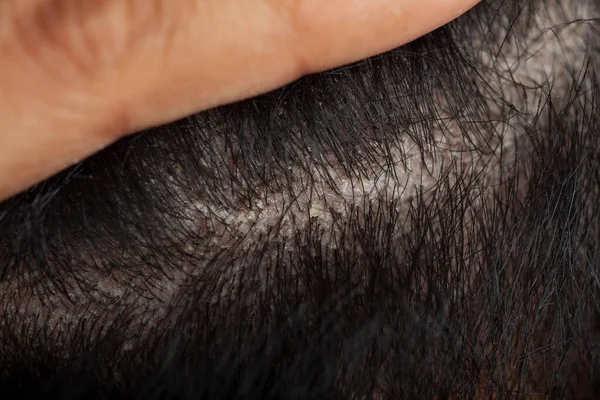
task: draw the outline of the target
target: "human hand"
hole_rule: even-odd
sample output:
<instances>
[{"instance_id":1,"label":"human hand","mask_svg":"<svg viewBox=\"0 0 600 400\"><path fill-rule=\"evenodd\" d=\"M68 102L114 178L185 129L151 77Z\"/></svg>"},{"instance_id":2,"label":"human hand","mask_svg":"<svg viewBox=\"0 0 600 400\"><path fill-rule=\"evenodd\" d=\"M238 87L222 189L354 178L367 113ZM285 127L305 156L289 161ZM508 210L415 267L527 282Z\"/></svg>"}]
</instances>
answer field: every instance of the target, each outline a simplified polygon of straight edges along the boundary
<instances>
[{"instance_id":1,"label":"human hand","mask_svg":"<svg viewBox=\"0 0 600 400\"><path fill-rule=\"evenodd\" d=\"M90 155L127 134L213 107L263 93L281 86L303 75L320 71L381 53L408 42L454 19L472 7L479 0L0 0L0 151L0 201Z\"/></svg>"}]
</instances>

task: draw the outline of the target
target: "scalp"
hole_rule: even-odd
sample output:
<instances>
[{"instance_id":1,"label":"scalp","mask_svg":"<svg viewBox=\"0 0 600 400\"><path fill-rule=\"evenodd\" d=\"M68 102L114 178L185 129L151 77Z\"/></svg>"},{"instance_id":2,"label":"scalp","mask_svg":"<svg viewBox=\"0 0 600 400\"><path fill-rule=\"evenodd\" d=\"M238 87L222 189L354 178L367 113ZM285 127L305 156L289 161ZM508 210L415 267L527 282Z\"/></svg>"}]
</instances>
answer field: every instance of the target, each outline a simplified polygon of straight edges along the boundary
<instances>
[{"instance_id":1,"label":"scalp","mask_svg":"<svg viewBox=\"0 0 600 400\"><path fill-rule=\"evenodd\" d=\"M376 58L302 79L276 92L230 106L219 108L131 138L2 206L2 360L7 375L39 378L45 368L64 372L53 376L59 390L70 372L103 386L98 395L116 392L187 397L234 398L278 398L523 397L537 392L552 397L593 396L597 350L597 268L598 209L597 204L598 51L595 2L572 0L551 5L540 2L486 2L460 20L413 43Z\"/></svg>"}]
</instances>

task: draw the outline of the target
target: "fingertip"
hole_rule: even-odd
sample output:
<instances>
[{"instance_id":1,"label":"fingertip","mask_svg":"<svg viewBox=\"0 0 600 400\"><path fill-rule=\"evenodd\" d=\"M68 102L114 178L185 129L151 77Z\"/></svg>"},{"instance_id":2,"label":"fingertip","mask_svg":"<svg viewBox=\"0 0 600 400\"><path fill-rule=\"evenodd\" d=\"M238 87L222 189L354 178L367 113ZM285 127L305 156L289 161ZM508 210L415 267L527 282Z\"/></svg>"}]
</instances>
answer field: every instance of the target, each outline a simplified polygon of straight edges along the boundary
<instances>
[{"instance_id":1,"label":"fingertip","mask_svg":"<svg viewBox=\"0 0 600 400\"><path fill-rule=\"evenodd\" d=\"M342 65L382 53L405 44L434 30L457 18L475 6L481 0L345 0L341 6L339 1L323 2L319 0L294 1L303 4L292 9L297 14L292 18L295 42L292 47L296 50L297 70L302 74L313 73Z\"/></svg>"}]
</instances>

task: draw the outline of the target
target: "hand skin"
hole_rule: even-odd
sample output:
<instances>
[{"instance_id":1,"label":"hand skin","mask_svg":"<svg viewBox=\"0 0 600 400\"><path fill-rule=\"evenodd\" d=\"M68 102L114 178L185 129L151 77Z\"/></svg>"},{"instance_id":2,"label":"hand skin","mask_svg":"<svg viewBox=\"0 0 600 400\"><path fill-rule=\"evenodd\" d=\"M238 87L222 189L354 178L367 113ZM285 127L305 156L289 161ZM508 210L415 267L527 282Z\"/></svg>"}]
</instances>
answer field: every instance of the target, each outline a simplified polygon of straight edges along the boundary
<instances>
[{"instance_id":1,"label":"hand skin","mask_svg":"<svg viewBox=\"0 0 600 400\"><path fill-rule=\"evenodd\" d=\"M130 133L175 120L190 114L273 90L302 76L379 54L415 39L454 19L475 5L480 0L0 0L0 201L9 197L77 162Z\"/></svg>"}]
</instances>

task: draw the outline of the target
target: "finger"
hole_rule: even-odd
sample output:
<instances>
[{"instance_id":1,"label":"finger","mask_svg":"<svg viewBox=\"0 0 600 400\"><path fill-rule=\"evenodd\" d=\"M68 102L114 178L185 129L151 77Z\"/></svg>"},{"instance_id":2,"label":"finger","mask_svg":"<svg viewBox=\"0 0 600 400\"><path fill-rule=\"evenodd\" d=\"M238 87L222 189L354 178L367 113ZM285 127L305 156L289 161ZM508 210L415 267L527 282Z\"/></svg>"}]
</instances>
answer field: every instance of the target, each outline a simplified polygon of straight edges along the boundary
<instances>
[{"instance_id":1,"label":"finger","mask_svg":"<svg viewBox=\"0 0 600 400\"><path fill-rule=\"evenodd\" d=\"M0 200L20 191L97 151L125 134L174 120L192 113L275 89L301 76L380 53L410 41L457 17L475 4L477 0L106 0L91 1L71 0L13 0L0 3L0 57L4 62L0 82Z\"/></svg>"}]
</instances>

